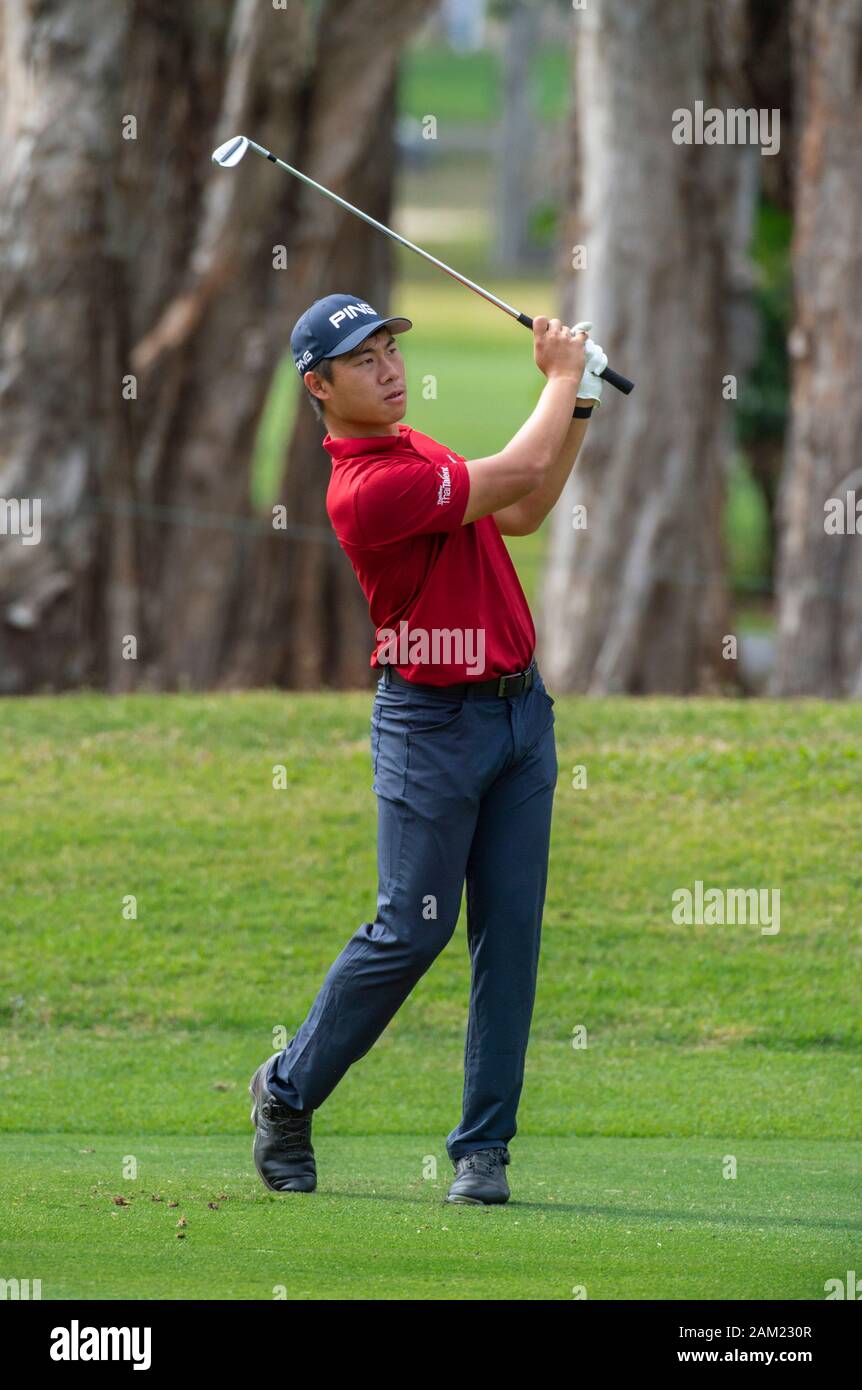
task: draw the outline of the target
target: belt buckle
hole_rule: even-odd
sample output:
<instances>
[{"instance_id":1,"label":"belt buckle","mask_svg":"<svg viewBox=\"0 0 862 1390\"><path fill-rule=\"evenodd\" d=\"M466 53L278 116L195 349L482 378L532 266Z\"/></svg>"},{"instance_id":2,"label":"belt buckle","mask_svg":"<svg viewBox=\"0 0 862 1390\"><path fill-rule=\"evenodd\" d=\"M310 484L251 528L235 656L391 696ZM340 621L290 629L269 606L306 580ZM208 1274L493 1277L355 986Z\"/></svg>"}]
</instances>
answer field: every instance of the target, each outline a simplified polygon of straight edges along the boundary
<instances>
[{"instance_id":1,"label":"belt buckle","mask_svg":"<svg viewBox=\"0 0 862 1390\"><path fill-rule=\"evenodd\" d=\"M497 693L500 697L509 697L508 690L508 683L522 682L521 686L517 689L513 689L512 696L519 694L523 691L526 672L519 672L506 675L499 677Z\"/></svg>"},{"instance_id":2,"label":"belt buckle","mask_svg":"<svg viewBox=\"0 0 862 1390\"><path fill-rule=\"evenodd\" d=\"M498 697L507 696L507 682L512 681L521 681L519 689L512 694L520 694L531 688L533 683L532 674L532 662L531 666L522 672L501 676L498 682L497 693ZM528 676L530 679L528 685Z\"/></svg>"}]
</instances>

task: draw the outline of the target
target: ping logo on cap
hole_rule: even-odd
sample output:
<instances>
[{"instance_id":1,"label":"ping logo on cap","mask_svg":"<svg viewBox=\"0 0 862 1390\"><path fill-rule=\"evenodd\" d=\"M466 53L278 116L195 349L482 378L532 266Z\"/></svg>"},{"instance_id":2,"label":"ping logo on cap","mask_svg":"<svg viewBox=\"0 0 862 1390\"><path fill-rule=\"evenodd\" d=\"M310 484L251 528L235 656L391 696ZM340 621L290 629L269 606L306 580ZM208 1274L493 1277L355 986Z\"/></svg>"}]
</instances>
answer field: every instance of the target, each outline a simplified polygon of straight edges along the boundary
<instances>
[{"instance_id":1,"label":"ping logo on cap","mask_svg":"<svg viewBox=\"0 0 862 1390\"><path fill-rule=\"evenodd\" d=\"M377 318L376 312L370 305L364 302L347 305L337 311L329 317L329 321L333 326L337 329L344 319L354 319L360 314L370 315Z\"/></svg>"}]
</instances>

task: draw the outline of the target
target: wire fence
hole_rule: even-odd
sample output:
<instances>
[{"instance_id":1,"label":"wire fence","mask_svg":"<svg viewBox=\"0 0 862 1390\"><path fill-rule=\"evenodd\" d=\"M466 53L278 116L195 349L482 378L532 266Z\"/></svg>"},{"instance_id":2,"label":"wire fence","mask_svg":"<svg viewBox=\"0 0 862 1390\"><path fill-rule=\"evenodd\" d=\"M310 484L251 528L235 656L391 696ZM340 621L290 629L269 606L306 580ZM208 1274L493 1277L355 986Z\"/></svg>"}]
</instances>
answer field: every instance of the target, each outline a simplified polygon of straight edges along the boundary
<instances>
[{"instance_id":1,"label":"wire fence","mask_svg":"<svg viewBox=\"0 0 862 1390\"><path fill-rule=\"evenodd\" d=\"M219 529L237 534L272 535L295 541L320 543L341 550L338 540L332 528L297 522L288 522L275 526L269 513L249 516L203 510L174 505L106 498L93 494L84 494L78 510L87 513L114 515L201 529ZM705 587L714 583L714 576L686 567L650 569L652 578L679 587ZM774 596L774 581L770 575L731 575L729 586L733 593L770 598ZM551 562L548 556L531 552L522 552L518 546L512 546L510 552L519 575L533 579L542 574ZM844 592L840 586L825 586L824 591L838 596ZM590 575L588 567L578 572L582 575Z\"/></svg>"},{"instance_id":2,"label":"wire fence","mask_svg":"<svg viewBox=\"0 0 862 1390\"><path fill-rule=\"evenodd\" d=\"M331 528L290 521L277 527L270 516L246 516L208 511L164 504L106 498L91 494L83 494L79 510L88 513L110 514L206 529L222 529L233 533L272 535L304 541L324 542L340 548L337 538Z\"/></svg>"}]
</instances>

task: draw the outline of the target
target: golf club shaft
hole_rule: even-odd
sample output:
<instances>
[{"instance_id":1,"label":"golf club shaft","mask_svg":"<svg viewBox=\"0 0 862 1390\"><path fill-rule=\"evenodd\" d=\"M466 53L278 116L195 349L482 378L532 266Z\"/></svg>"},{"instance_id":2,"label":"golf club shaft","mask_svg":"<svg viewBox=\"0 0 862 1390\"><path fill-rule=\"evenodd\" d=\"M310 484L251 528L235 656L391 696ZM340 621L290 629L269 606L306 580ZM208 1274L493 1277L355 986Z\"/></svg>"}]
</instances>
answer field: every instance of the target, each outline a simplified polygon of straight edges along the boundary
<instances>
[{"instance_id":1,"label":"golf club shaft","mask_svg":"<svg viewBox=\"0 0 862 1390\"><path fill-rule=\"evenodd\" d=\"M429 253L304 174L249 138L247 144L262 156L280 167L408 249L412 250L456 280L505 312L529 329L533 328L533 319L518 310ZM628 395L635 384L608 366L599 375L612 386Z\"/></svg>"}]
</instances>

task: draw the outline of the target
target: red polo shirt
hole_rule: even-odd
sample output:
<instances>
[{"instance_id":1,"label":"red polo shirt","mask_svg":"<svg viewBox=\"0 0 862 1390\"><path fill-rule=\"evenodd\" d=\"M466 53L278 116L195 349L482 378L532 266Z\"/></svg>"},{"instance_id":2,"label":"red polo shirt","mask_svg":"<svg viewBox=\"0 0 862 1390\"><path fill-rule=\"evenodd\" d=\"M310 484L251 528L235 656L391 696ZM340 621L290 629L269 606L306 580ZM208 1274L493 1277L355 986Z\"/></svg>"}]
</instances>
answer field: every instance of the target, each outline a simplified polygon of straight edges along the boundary
<instances>
[{"instance_id":1,"label":"red polo shirt","mask_svg":"<svg viewBox=\"0 0 862 1390\"><path fill-rule=\"evenodd\" d=\"M461 526L469 495L469 475L464 459L408 425L398 424L398 434L334 440L328 432L322 443L333 463L325 505L337 537L352 564L367 600L378 639L369 665L380 668L388 661L406 677L422 684L442 685L522 671L530 664L535 644L535 631L529 607L493 515Z\"/></svg>"}]
</instances>

